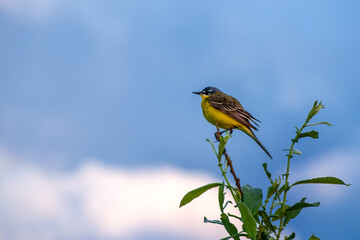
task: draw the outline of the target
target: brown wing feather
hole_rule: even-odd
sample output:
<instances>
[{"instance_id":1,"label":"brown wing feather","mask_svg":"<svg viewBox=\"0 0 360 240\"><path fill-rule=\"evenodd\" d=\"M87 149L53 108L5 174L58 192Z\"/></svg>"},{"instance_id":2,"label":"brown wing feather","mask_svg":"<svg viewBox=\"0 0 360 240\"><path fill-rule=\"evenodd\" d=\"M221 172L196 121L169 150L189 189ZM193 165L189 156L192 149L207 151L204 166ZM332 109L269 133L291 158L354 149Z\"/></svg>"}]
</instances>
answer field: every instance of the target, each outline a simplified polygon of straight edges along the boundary
<instances>
[{"instance_id":1,"label":"brown wing feather","mask_svg":"<svg viewBox=\"0 0 360 240\"><path fill-rule=\"evenodd\" d=\"M244 110L242 106L238 100L229 95L222 93L216 93L212 95L207 99L210 104L210 105L224 113L233 118L240 123L249 128L251 128L255 130L259 130L257 128L250 123L250 121L254 123L257 127L258 125L255 121L260 121L253 117L251 114Z\"/></svg>"}]
</instances>

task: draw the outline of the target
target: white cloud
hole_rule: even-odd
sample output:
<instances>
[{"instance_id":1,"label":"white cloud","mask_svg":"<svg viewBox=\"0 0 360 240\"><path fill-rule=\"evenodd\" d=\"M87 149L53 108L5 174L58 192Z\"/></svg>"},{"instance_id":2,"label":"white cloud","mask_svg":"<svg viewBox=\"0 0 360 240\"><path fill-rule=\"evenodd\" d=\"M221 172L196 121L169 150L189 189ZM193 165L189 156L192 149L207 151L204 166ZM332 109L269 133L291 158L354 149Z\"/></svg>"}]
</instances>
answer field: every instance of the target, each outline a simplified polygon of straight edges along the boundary
<instances>
[{"instance_id":1,"label":"white cloud","mask_svg":"<svg viewBox=\"0 0 360 240\"><path fill-rule=\"evenodd\" d=\"M136 169L126 169L104 165L94 161L87 161L74 172L58 172L48 171L39 167L21 165L1 152L0 191L0 222L7 222L0 227L0 235L8 239L38 239L74 239L87 238L87 236L96 236L101 239L113 238L122 239L134 239L136 234L141 234L141 230L145 232L150 231L161 232L166 235L187 237L193 239L213 239L225 237L226 233L221 226L202 223L204 215L213 220L219 217L216 190L210 191L200 198L195 200L179 210L179 202L184 194L192 189L216 180L211 176L194 172L188 172L172 168Z\"/></svg>"}]
</instances>

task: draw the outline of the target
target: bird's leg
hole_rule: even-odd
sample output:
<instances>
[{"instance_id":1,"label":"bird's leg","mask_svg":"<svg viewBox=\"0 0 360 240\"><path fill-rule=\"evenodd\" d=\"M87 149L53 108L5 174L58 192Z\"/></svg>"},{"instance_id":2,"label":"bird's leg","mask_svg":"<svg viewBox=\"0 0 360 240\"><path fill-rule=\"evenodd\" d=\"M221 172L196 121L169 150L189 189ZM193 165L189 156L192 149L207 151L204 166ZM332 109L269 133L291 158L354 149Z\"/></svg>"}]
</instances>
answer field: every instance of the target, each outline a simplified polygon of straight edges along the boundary
<instances>
[{"instance_id":1,"label":"bird's leg","mask_svg":"<svg viewBox=\"0 0 360 240\"><path fill-rule=\"evenodd\" d=\"M229 130L231 136L233 132L233 129L231 128Z\"/></svg>"},{"instance_id":2,"label":"bird's leg","mask_svg":"<svg viewBox=\"0 0 360 240\"><path fill-rule=\"evenodd\" d=\"M229 131L230 135L233 133L233 129L232 128L221 131L220 130L217 123L215 123L217 130L216 134L215 132L215 137L218 142L220 139L220 137L224 132Z\"/></svg>"},{"instance_id":3,"label":"bird's leg","mask_svg":"<svg viewBox=\"0 0 360 240\"><path fill-rule=\"evenodd\" d=\"M222 132L220 132L219 128L217 123L215 123L216 129L217 127L217 132L215 132L215 137L217 141L220 141L220 139Z\"/></svg>"},{"instance_id":4,"label":"bird's leg","mask_svg":"<svg viewBox=\"0 0 360 240\"><path fill-rule=\"evenodd\" d=\"M221 136L224 132L229 131L230 132L230 136L233 132L232 128L228 129L225 130L220 132Z\"/></svg>"}]
</instances>

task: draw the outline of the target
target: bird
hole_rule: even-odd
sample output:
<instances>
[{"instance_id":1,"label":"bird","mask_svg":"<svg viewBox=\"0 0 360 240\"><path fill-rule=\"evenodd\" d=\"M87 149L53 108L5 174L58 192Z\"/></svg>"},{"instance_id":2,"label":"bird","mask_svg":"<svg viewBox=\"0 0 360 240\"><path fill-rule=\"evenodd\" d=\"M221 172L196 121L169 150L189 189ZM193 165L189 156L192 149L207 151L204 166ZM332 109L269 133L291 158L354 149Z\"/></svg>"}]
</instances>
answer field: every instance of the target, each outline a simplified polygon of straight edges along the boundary
<instances>
[{"instance_id":1,"label":"bird","mask_svg":"<svg viewBox=\"0 0 360 240\"><path fill-rule=\"evenodd\" d=\"M223 92L217 88L209 86L205 88L199 92L192 92L195 94L199 94L202 98L201 105L204 117L209 122L219 128L232 131L232 129L236 129L240 130L245 133L253 139L264 151L272 160L272 157L270 153L255 135L253 130L258 131L258 129L253 125L259 126L257 122L261 122L252 116L249 112L245 111L239 101L235 98Z\"/></svg>"}]
</instances>

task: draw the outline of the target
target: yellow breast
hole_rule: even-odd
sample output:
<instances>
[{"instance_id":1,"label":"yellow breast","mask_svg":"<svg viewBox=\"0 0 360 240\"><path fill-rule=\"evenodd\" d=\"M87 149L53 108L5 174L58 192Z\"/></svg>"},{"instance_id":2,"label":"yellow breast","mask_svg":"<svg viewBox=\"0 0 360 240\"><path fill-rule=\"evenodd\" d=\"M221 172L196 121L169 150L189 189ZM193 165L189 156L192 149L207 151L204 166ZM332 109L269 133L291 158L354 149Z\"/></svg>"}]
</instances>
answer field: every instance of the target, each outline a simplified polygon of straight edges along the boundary
<instances>
[{"instance_id":1,"label":"yellow breast","mask_svg":"<svg viewBox=\"0 0 360 240\"><path fill-rule=\"evenodd\" d=\"M208 101L205 99L208 97L204 96L201 105L202 106L203 114L207 121L214 125L217 123L218 127L223 128L221 129L240 128L244 127L238 122L231 117L218 110L210 105Z\"/></svg>"}]
</instances>

